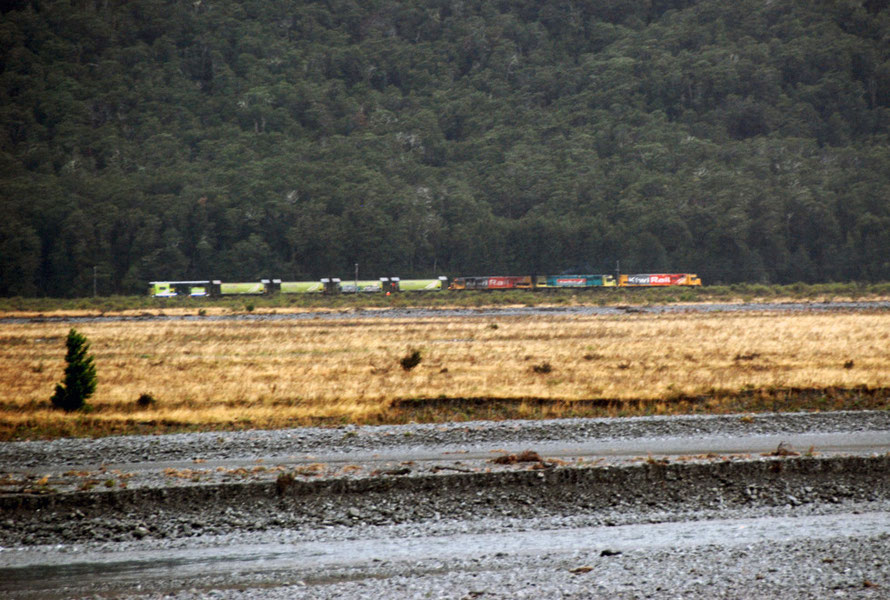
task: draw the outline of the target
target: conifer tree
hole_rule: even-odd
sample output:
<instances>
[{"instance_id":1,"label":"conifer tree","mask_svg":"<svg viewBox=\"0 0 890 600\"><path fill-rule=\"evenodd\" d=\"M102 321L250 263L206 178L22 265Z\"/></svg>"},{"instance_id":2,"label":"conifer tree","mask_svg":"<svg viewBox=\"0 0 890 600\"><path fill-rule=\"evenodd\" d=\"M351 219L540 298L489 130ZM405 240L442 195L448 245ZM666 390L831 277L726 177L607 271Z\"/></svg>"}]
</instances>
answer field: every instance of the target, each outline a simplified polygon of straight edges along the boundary
<instances>
[{"instance_id":1,"label":"conifer tree","mask_svg":"<svg viewBox=\"0 0 890 600\"><path fill-rule=\"evenodd\" d=\"M85 406L85 402L95 391L97 384L96 368L93 362L93 358L88 352L90 345L85 336L81 335L72 328L69 332L66 343L67 350L65 376L63 382L57 385L51 400L54 406L70 412L81 409Z\"/></svg>"}]
</instances>

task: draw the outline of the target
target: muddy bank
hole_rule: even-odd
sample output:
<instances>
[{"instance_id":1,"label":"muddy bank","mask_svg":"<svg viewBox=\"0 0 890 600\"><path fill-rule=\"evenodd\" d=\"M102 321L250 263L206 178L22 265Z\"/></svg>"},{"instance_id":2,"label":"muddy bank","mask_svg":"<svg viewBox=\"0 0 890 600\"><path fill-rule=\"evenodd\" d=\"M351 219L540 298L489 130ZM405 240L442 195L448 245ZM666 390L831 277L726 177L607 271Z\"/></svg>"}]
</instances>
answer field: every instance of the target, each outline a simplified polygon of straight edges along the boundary
<instances>
[{"instance_id":1,"label":"muddy bank","mask_svg":"<svg viewBox=\"0 0 890 600\"><path fill-rule=\"evenodd\" d=\"M310 480L285 472L274 481L36 495L11 493L0 497L0 546L25 545L81 541L119 541L147 538L161 539L279 528L386 525L447 519L511 517L524 519L593 513L604 522L621 520L623 515L669 510L676 511L782 506L791 507L849 502L886 502L890 497L890 455L825 457L787 456L748 458L705 458L690 462L647 461L617 466L572 466L547 463L518 464L498 472L461 472L415 473L410 467L369 477Z\"/></svg>"}]
</instances>

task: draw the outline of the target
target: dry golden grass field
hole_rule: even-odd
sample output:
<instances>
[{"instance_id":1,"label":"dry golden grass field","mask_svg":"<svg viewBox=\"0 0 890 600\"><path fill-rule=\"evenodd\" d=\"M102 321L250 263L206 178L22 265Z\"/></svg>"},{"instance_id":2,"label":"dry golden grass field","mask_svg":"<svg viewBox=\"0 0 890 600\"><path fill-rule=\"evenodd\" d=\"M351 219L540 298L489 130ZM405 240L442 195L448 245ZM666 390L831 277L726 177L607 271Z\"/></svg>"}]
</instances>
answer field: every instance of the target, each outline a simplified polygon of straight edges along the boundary
<instances>
[{"instance_id":1,"label":"dry golden grass field","mask_svg":"<svg viewBox=\"0 0 890 600\"><path fill-rule=\"evenodd\" d=\"M890 312L742 313L629 314L618 316L532 316L493 318L355 319L319 319L260 321L95 322L75 327L90 340L100 383L88 411L69 414L52 409L48 399L63 375L67 323L0 324L0 439L179 430L290 426L308 424L371 423L489 418L653 414L683 412L741 412L761 410L816 410L846 408L887 408L890 384ZM399 362L414 349L421 351L421 363L409 371ZM136 405L140 394L150 394L156 402L146 408Z\"/></svg>"}]
</instances>

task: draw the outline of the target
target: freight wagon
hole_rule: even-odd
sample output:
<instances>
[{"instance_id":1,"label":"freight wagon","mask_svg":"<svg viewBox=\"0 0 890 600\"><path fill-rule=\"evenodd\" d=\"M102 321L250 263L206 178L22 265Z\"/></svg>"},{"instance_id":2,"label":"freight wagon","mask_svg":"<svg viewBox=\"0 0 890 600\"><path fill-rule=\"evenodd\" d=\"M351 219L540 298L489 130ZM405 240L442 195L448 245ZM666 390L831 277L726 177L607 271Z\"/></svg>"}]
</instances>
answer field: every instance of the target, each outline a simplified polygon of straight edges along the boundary
<instances>
[{"instance_id":1,"label":"freight wagon","mask_svg":"<svg viewBox=\"0 0 890 600\"><path fill-rule=\"evenodd\" d=\"M403 280L398 277L392 277L388 278L388 283L387 290L395 292L412 292L435 291L440 291L446 287L447 281L447 277L441 276L435 279L413 279Z\"/></svg>"},{"instance_id":2,"label":"freight wagon","mask_svg":"<svg viewBox=\"0 0 890 600\"><path fill-rule=\"evenodd\" d=\"M240 283L224 283L220 281L212 281L212 288L214 295L262 295L266 293L267 285L267 281Z\"/></svg>"},{"instance_id":3,"label":"freight wagon","mask_svg":"<svg viewBox=\"0 0 890 600\"><path fill-rule=\"evenodd\" d=\"M453 290L476 290L521 289L533 289L539 287L546 287L546 276L477 276L475 277L460 277L454 279L448 289Z\"/></svg>"},{"instance_id":4,"label":"freight wagon","mask_svg":"<svg viewBox=\"0 0 890 600\"><path fill-rule=\"evenodd\" d=\"M384 291L385 283L388 282L388 278L381 278L377 280L351 280L341 281L339 291L342 293L376 293Z\"/></svg>"},{"instance_id":5,"label":"freight wagon","mask_svg":"<svg viewBox=\"0 0 890 600\"><path fill-rule=\"evenodd\" d=\"M324 284L320 281L298 281L296 282L280 282L278 290L280 293L289 294L316 293L324 293Z\"/></svg>"},{"instance_id":6,"label":"freight wagon","mask_svg":"<svg viewBox=\"0 0 890 600\"><path fill-rule=\"evenodd\" d=\"M208 279L201 281L175 281L161 282L155 281L149 283L149 294L156 297L164 297L187 296L200 297L207 296L211 283Z\"/></svg>"}]
</instances>

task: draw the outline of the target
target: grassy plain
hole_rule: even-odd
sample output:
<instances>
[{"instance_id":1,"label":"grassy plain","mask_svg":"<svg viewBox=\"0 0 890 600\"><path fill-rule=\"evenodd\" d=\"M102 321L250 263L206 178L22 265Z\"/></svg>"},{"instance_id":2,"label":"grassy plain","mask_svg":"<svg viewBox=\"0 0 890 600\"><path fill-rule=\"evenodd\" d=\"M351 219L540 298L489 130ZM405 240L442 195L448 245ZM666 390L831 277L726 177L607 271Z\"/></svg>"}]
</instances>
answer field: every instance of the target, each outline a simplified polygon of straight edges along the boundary
<instances>
[{"instance_id":1,"label":"grassy plain","mask_svg":"<svg viewBox=\"0 0 890 600\"><path fill-rule=\"evenodd\" d=\"M51 409L49 398L64 369L64 341L70 324L49 322L0 325L0 439L184 430L290 426L310 424L372 423L490 418L618 415L888 407L890 378L890 311L862 313L699 313L572 317L306 319L269 321L174 320L161 322L94 322L75 326L91 341L100 383L89 412L67 414ZM402 368L399 361L414 349L421 350L421 363L410 371ZM144 408L136 403L141 394L149 394L156 402Z\"/></svg>"}]
</instances>

